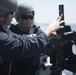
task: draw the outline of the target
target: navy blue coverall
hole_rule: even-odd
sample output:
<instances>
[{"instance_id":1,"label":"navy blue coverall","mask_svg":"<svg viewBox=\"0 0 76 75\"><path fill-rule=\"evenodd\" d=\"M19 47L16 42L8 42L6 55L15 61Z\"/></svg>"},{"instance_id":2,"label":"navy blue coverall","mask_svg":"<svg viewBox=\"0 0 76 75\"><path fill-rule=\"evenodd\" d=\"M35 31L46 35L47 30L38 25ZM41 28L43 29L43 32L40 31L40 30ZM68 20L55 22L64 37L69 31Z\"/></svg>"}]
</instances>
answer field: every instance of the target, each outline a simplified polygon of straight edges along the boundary
<instances>
[{"instance_id":1,"label":"navy blue coverall","mask_svg":"<svg viewBox=\"0 0 76 75\"><path fill-rule=\"evenodd\" d=\"M7 69L8 71L9 66L8 68L9 62L8 60L18 59L22 59L31 57L36 55L42 52L44 49L43 49L48 42L48 39L44 32L40 31L35 37L31 37L28 35L29 36L25 35L23 36L12 33L12 34L9 32L3 29L1 25L0 28L0 56L5 59L4 60L2 63L0 58L0 62L3 64L0 64L0 74L3 75L8 75L7 71L8 73Z\"/></svg>"},{"instance_id":2,"label":"navy blue coverall","mask_svg":"<svg viewBox=\"0 0 76 75\"><path fill-rule=\"evenodd\" d=\"M44 32L40 31L35 37L26 36L28 35L22 36L14 34L7 33L0 25L0 56L1 56L11 59L21 59L30 57L42 52L43 50L43 49L48 42L48 39Z\"/></svg>"},{"instance_id":3,"label":"navy blue coverall","mask_svg":"<svg viewBox=\"0 0 76 75\"><path fill-rule=\"evenodd\" d=\"M40 57L40 53L36 55L28 58L22 59L16 59L12 60L11 67L10 75L35 75L36 72L39 66ZM40 28L37 28L37 25L35 29L34 27L34 30L33 28L29 28L28 31L24 32L23 32L19 29L18 24L16 25L11 24L10 30L15 33L18 34L23 35L27 34L25 35L29 35L29 33L30 29L33 29L34 33L33 31L33 33L38 34L40 30Z\"/></svg>"}]
</instances>

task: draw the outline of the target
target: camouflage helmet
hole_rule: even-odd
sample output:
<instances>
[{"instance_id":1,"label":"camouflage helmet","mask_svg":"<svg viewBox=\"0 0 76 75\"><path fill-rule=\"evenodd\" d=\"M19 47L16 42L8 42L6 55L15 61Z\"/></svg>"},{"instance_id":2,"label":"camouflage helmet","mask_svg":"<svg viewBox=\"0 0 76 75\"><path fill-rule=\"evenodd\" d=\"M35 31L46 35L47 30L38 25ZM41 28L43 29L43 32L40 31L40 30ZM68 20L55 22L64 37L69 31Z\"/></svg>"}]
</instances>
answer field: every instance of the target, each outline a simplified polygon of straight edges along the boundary
<instances>
[{"instance_id":1,"label":"camouflage helmet","mask_svg":"<svg viewBox=\"0 0 76 75\"><path fill-rule=\"evenodd\" d=\"M4 15L9 12L15 12L17 9L18 4L17 0L0 0L0 14L1 16Z\"/></svg>"},{"instance_id":2,"label":"camouflage helmet","mask_svg":"<svg viewBox=\"0 0 76 75\"><path fill-rule=\"evenodd\" d=\"M15 14L15 18L18 22L18 19L19 15L25 13L29 12L33 12L33 16L34 14L34 10L33 6L29 3L22 3L18 5L18 10Z\"/></svg>"}]
</instances>

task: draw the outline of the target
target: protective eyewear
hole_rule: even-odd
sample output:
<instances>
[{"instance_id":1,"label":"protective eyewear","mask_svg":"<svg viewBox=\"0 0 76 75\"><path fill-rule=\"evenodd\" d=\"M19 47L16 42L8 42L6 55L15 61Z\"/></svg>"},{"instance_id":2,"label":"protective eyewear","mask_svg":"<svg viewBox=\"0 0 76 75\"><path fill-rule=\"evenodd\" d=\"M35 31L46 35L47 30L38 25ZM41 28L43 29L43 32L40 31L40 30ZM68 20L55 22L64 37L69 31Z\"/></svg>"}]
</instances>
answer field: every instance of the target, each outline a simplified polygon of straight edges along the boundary
<instances>
[{"instance_id":1,"label":"protective eyewear","mask_svg":"<svg viewBox=\"0 0 76 75\"><path fill-rule=\"evenodd\" d=\"M25 20L31 19L31 21L34 17L34 15L29 15L31 16L27 15L21 15L21 18Z\"/></svg>"},{"instance_id":2,"label":"protective eyewear","mask_svg":"<svg viewBox=\"0 0 76 75\"><path fill-rule=\"evenodd\" d=\"M9 14L13 15L15 13L13 12L9 12Z\"/></svg>"}]
</instances>

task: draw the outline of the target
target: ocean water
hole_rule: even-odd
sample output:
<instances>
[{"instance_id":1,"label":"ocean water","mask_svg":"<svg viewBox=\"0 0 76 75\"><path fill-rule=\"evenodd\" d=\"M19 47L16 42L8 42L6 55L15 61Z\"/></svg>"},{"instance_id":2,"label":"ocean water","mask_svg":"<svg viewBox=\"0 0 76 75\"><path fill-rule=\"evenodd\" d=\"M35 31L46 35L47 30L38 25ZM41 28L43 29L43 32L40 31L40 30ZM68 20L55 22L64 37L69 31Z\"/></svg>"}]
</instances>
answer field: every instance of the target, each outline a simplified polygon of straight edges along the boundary
<instances>
[{"instance_id":1,"label":"ocean water","mask_svg":"<svg viewBox=\"0 0 76 75\"><path fill-rule=\"evenodd\" d=\"M43 31L48 25L48 23L39 23L36 25L40 26L40 27ZM76 75L74 73L68 70L64 69L63 73L64 71L64 74L62 75ZM64 25L70 25L71 29L72 30L76 31L76 24L73 24L69 23L71 24L68 23ZM76 56L76 46L74 45L73 44L72 49L73 54L75 54Z\"/></svg>"},{"instance_id":2,"label":"ocean water","mask_svg":"<svg viewBox=\"0 0 76 75\"><path fill-rule=\"evenodd\" d=\"M37 23L37 26L41 26L39 27L43 30L47 27L49 23ZM72 30L76 30L76 24L70 23L71 24L67 23L64 25L69 25L70 26Z\"/></svg>"}]
</instances>

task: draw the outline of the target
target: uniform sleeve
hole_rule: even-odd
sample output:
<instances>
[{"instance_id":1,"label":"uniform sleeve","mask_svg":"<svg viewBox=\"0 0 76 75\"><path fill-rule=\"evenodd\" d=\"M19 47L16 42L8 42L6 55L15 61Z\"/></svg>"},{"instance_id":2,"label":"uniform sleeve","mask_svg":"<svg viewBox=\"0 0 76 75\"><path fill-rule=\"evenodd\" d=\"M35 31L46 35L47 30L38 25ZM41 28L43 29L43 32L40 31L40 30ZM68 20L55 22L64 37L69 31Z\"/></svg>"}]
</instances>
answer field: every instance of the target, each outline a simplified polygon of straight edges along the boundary
<instances>
[{"instance_id":1,"label":"uniform sleeve","mask_svg":"<svg viewBox=\"0 0 76 75\"><path fill-rule=\"evenodd\" d=\"M32 37L25 35L26 36L14 35L12 37L12 35L2 32L0 32L0 55L4 57L6 57L10 59L21 59L30 57L35 55L41 52L42 52L43 49L48 42L48 39L46 35L45 36L45 32L44 34L41 30L41 32L39 32L36 36Z\"/></svg>"}]
</instances>

